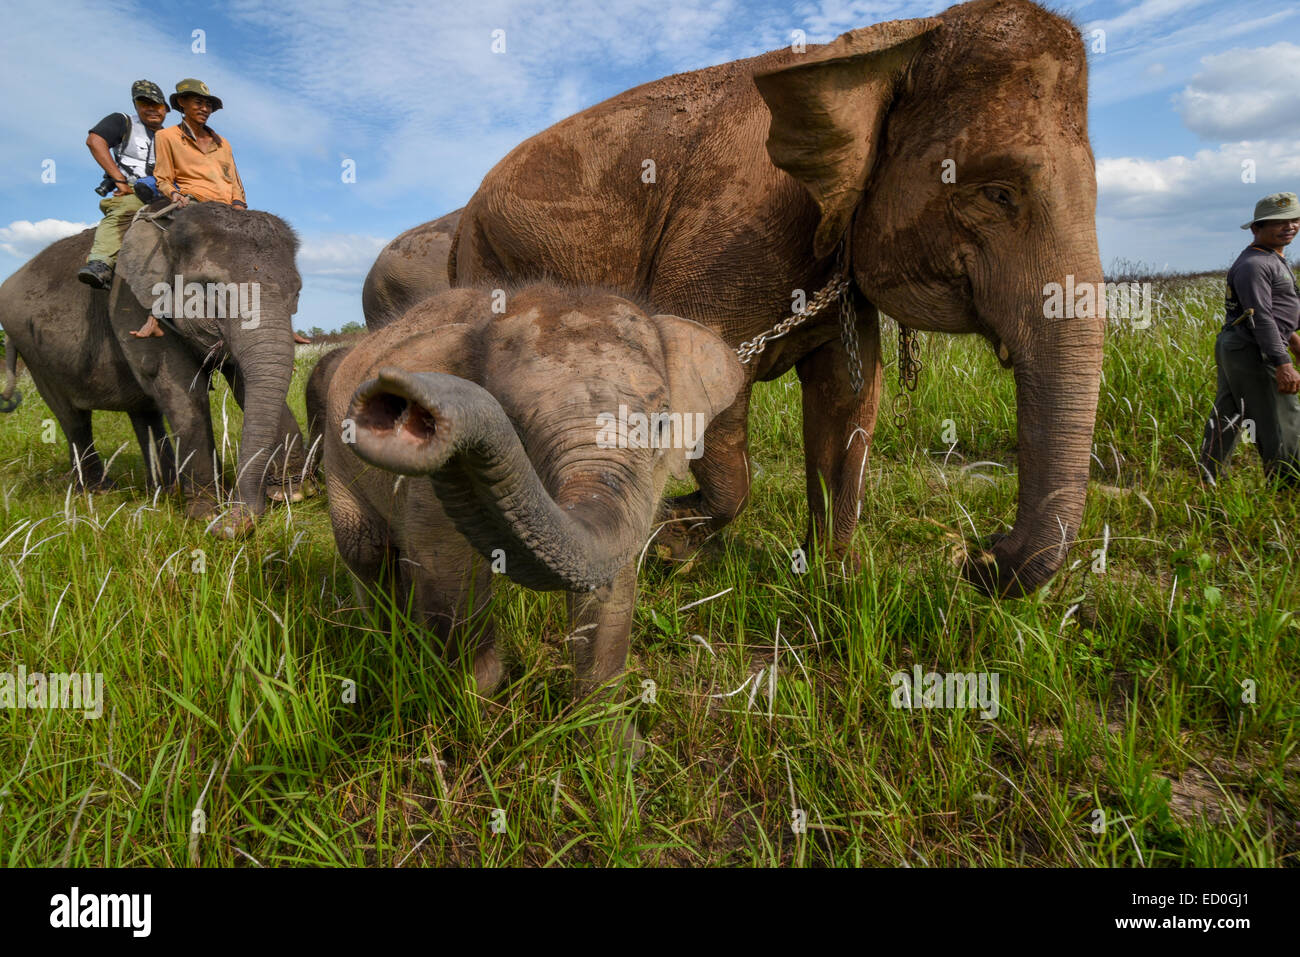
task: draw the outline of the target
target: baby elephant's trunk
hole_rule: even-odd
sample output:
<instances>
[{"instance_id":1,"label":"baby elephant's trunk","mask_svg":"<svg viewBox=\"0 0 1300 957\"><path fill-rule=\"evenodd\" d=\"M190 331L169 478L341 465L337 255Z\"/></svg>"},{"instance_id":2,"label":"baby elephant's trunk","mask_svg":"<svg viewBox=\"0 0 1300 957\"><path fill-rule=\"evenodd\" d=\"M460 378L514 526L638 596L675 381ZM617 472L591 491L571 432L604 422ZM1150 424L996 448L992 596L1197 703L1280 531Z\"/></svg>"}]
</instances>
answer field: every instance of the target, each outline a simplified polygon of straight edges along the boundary
<instances>
[{"instance_id":1,"label":"baby elephant's trunk","mask_svg":"<svg viewBox=\"0 0 1300 957\"><path fill-rule=\"evenodd\" d=\"M355 454L379 468L411 476L428 476L451 521L485 558L494 562L505 561L504 572L514 581L536 590L603 591L621 568L634 560L643 542L637 523L628 519L631 509L624 507L618 520L610 521L608 510L597 517L559 507L543 485L504 410L490 393L473 382L443 373L414 373L389 367L357 389L347 410L355 431Z\"/></svg>"}]
</instances>

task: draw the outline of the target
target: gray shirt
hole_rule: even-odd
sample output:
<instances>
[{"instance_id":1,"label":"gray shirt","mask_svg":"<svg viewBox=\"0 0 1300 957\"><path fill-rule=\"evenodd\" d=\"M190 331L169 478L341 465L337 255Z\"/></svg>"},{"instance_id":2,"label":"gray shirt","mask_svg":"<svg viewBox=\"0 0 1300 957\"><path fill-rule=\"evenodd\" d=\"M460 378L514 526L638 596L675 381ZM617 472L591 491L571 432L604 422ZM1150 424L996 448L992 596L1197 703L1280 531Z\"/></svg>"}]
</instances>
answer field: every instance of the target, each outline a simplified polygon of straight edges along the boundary
<instances>
[{"instance_id":1,"label":"gray shirt","mask_svg":"<svg viewBox=\"0 0 1300 957\"><path fill-rule=\"evenodd\" d=\"M1248 342L1256 343L1265 361L1271 365L1280 366L1292 361L1286 347L1288 339L1300 326L1300 291L1295 277L1286 261L1281 255L1257 246L1250 246L1241 253L1228 272L1226 302L1228 331ZM1232 324L1249 308L1254 308L1254 330L1246 320L1233 328Z\"/></svg>"}]
</instances>

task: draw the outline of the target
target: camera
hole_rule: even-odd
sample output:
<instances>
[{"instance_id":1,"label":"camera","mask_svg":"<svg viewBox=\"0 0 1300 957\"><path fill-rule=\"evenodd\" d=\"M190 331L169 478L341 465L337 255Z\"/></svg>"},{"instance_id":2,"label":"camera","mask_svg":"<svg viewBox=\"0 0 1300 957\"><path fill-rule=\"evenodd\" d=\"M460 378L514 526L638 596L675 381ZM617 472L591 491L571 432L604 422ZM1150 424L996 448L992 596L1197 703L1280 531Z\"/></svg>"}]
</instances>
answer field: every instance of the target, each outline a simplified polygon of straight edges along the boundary
<instances>
[{"instance_id":1,"label":"camera","mask_svg":"<svg viewBox=\"0 0 1300 957\"><path fill-rule=\"evenodd\" d=\"M117 187L116 181L107 174L105 174L99 186L95 187L94 192L102 197L106 196L113 192ZM125 178L128 188L133 187L138 177L131 174L125 174Z\"/></svg>"}]
</instances>

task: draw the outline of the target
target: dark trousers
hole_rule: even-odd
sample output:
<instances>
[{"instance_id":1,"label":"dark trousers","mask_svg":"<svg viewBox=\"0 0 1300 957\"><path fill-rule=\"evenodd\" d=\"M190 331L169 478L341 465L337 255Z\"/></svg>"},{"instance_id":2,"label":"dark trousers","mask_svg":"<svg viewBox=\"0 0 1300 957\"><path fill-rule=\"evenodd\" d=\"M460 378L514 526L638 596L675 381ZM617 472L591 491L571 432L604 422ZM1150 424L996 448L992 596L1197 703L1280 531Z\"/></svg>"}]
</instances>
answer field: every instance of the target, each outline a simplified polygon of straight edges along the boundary
<instances>
[{"instance_id":1,"label":"dark trousers","mask_svg":"<svg viewBox=\"0 0 1300 957\"><path fill-rule=\"evenodd\" d=\"M1264 363L1256 345L1222 329L1216 340L1217 390L1214 407L1206 426L1201 451L1201 465L1213 478L1226 468L1240 436L1253 425L1254 438L1268 475L1292 487L1300 486L1300 403L1295 396L1278 393L1274 368Z\"/></svg>"}]
</instances>

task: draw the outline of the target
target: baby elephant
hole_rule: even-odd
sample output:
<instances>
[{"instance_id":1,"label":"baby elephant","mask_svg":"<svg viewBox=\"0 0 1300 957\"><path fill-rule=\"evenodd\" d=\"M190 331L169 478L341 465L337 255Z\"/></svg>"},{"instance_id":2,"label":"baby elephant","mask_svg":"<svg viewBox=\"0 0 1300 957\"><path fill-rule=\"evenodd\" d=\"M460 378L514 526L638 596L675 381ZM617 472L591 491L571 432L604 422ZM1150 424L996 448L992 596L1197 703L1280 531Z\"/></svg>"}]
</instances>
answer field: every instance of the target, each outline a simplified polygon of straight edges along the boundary
<instances>
[{"instance_id":1,"label":"baby elephant","mask_svg":"<svg viewBox=\"0 0 1300 957\"><path fill-rule=\"evenodd\" d=\"M639 557L649 537L667 476L687 476L687 462L703 452L703 429L738 393L744 373L733 351L710 329L677 316L652 314L611 292L532 284L509 293L460 287L430 297L314 374L308 395L325 396L326 410L308 409L308 416L322 422L325 470L334 535L346 564L364 584L386 581L400 602L407 597L444 640L488 602L494 572L535 590L567 590L579 698L625 669ZM474 673L480 693L493 690L503 675L490 621L474 631ZM447 653L460 654L459 640Z\"/></svg>"}]
</instances>

